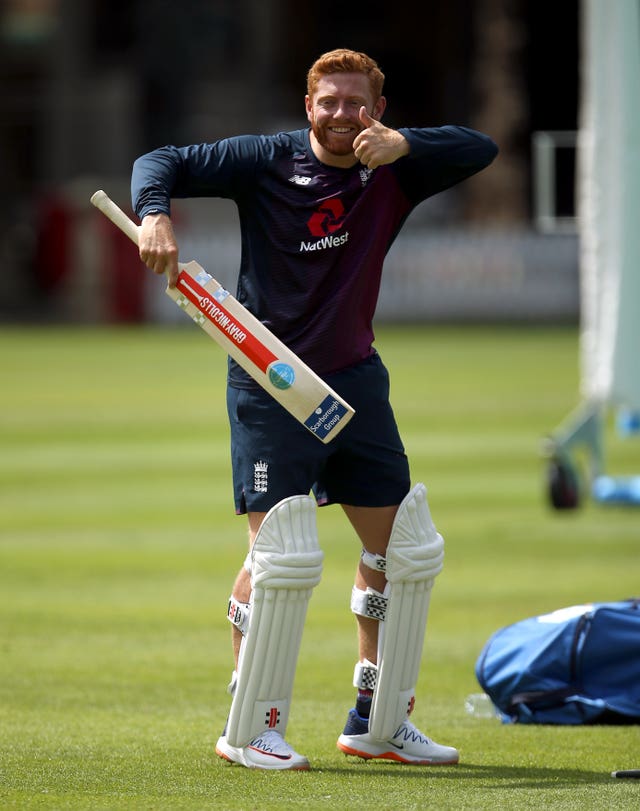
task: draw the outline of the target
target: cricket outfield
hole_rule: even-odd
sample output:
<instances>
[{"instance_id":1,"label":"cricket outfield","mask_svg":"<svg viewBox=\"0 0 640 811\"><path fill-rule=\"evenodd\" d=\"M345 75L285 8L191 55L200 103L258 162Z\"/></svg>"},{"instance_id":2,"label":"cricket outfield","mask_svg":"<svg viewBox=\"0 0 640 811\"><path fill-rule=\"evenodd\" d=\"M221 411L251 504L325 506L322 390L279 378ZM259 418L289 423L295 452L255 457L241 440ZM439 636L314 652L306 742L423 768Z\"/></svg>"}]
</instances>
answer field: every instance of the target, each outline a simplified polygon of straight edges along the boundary
<instances>
[{"instance_id":1,"label":"cricket outfield","mask_svg":"<svg viewBox=\"0 0 640 811\"><path fill-rule=\"evenodd\" d=\"M578 335L572 327L379 327L377 345L391 373L392 399L411 462L414 481L425 481L434 521L445 539L445 566L434 587L414 721L437 740L461 749L458 767L422 768L349 760L334 746L354 697L355 622L348 605L358 549L339 507L323 508L318 514L320 542L325 554L323 579L310 600L287 737L313 764L309 773L256 773L222 762L212 751L229 709L230 627L224 615L232 580L245 552L246 522L233 513L224 393L226 367L222 352L188 322L184 328L1 328L0 497L0 807L27 809L372 809L636 809L640 798L638 781L612 780L610 771L640 767L639 727L561 727L509 726L465 714L464 697L479 690L472 670L481 648L493 630L522 618L577 603L638 596L638 508L606 507L588 502L579 511L553 512L547 505L540 441L578 402ZM622 441L607 427L607 465L619 473L640 473L640 438Z\"/></svg>"}]
</instances>

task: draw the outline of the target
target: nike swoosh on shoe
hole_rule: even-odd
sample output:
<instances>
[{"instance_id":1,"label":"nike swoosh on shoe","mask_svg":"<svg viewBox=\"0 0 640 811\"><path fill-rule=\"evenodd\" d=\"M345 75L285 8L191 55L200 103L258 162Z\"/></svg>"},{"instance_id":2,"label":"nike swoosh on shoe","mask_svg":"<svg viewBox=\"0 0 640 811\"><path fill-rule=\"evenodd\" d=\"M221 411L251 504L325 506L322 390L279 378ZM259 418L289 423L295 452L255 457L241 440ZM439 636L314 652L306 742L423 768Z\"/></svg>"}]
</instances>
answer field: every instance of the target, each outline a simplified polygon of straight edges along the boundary
<instances>
[{"instance_id":1,"label":"nike swoosh on shoe","mask_svg":"<svg viewBox=\"0 0 640 811\"><path fill-rule=\"evenodd\" d=\"M250 749L257 752L262 755L273 757L279 760L284 761L291 760L292 756L291 754L287 754L283 755L272 752L267 752L256 747L252 746L246 747Z\"/></svg>"}]
</instances>

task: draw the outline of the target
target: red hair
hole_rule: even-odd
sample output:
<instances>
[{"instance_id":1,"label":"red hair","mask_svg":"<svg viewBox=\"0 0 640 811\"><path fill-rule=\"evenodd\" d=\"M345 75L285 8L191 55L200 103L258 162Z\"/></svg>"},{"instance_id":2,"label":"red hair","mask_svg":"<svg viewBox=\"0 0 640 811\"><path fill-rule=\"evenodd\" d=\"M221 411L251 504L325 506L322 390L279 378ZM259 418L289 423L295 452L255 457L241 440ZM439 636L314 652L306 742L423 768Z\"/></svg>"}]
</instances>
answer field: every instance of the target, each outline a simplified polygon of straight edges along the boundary
<instances>
[{"instance_id":1,"label":"red hair","mask_svg":"<svg viewBox=\"0 0 640 811\"><path fill-rule=\"evenodd\" d=\"M309 97L313 97L319 81L323 76L335 73L361 73L368 77L373 95L376 101L381 97L385 77L375 61L365 53L342 48L333 50L322 55L314 62L307 74L307 92Z\"/></svg>"}]
</instances>

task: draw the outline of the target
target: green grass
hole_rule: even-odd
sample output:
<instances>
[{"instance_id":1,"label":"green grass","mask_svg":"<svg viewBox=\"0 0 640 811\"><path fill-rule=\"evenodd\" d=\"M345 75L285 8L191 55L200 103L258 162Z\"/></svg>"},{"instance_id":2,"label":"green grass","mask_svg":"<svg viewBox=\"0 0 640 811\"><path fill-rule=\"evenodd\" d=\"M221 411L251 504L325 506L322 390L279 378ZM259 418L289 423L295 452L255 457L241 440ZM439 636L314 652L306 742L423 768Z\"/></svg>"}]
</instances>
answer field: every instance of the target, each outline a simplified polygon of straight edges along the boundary
<instances>
[{"instance_id":1,"label":"green grass","mask_svg":"<svg viewBox=\"0 0 640 811\"><path fill-rule=\"evenodd\" d=\"M462 764L453 768L406 768L345 758L334 746L354 694L355 622L347 607L358 548L338 507L319 511L320 539L326 554L324 576L310 603L287 738L313 761L310 773L256 773L223 763L212 752L229 706L225 690L231 668L226 600L246 546L245 520L233 514L224 395L225 359L197 329L2 329L0 342L0 807L26 809L372 809L636 809L640 803L640 784L610 778L611 770L640 767L639 727L510 727L465 714L465 695L478 691L473 664L487 638L497 628L527 616L580 602L625 598L638 593L638 510L590 504L567 515L548 509L539 441L578 404L578 335L572 328L380 328L377 344L392 374L392 396L416 481L426 481L433 516L446 541L446 564L434 592L414 720L436 738L461 749ZM620 441L608 425L606 442L610 472L640 470L639 440Z\"/></svg>"}]
</instances>

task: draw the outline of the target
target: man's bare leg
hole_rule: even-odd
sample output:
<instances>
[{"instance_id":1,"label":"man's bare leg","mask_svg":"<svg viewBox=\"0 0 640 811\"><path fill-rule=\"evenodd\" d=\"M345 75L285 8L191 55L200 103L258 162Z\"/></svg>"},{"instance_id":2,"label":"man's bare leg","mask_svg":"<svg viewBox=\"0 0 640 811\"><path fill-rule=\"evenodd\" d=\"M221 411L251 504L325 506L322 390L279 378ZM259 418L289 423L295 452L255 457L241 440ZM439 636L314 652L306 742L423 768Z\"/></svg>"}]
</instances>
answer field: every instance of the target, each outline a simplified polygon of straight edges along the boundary
<instances>
[{"instance_id":1,"label":"man's bare leg","mask_svg":"<svg viewBox=\"0 0 640 811\"><path fill-rule=\"evenodd\" d=\"M250 574L243 566L236 577L232 591L232 595L238 602L245 603L249 603L251 592L251 581ZM265 512L250 512L248 515L249 537L249 550L251 550L258 531L266 514ZM235 667L237 669L242 634L235 624L232 628L232 644Z\"/></svg>"},{"instance_id":2,"label":"man's bare leg","mask_svg":"<svg viewBox=\"0 0 640 811\"><path fill-rule=\"evenodd\" d=\"M366 551L375 554L385 556L392 527L398 506L375 508L344 505L343 508ZM377 663L377 650L379 622L374 619L357 615L359 646L359 659ZM356 587L363 590L369 587L383 593L386 585L386 578L383 572L374 571L359 560L355 580Z\"/></svg>"}]
</instances>

